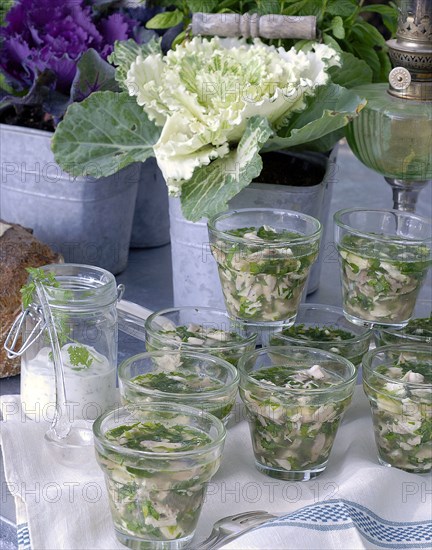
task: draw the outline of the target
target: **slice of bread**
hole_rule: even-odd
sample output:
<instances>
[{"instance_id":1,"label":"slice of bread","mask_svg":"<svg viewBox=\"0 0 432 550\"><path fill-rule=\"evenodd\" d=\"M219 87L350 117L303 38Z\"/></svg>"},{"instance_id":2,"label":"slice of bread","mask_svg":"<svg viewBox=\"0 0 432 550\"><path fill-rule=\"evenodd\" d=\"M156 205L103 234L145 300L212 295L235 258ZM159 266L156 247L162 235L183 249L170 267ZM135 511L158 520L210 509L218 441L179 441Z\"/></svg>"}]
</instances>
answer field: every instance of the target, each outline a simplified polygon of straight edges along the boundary
<instances>
[{"instance_id":1,"label":"slice of bread","mask_svg":"<svg viewBox=\"0 0 432 550\"><path fill-rule=\"evenodd\" d=\"M58 263L62 261L62 257L45 244L40 242L32 235L32 231L16 224L6 222L0 219L0 378L17 375L20 371L20 358L8 359L6 351L3 346L8 333L15 319L21 310L21 298L20 289L26 283L28 276L26 267L38 267L52 263Z\"/></svg>"}]
</instances>

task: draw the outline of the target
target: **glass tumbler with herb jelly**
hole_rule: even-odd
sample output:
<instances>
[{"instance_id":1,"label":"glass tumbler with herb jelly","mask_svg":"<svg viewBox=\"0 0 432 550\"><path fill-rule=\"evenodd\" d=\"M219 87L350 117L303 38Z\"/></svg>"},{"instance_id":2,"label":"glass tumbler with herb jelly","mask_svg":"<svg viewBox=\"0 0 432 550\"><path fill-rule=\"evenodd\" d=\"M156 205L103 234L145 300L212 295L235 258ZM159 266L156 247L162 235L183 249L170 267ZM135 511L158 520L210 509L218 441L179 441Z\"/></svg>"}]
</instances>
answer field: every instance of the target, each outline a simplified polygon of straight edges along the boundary
<instances>
[{"instance_id":1,"label":"glass tumbler with herb jelly","mask_svg":"<svg viewBox=\"0 0 432 550\"><path fill-rule=\"evenodd\" d=\"M158 311L148 317L145 322L146 338L146 347L147 351L183 349L182 350L208 354L219 357L236 366L240 357L247 351L251 351L255 348L256 334L246 335L243 331L243 327L233 321L224 309L206 307L185 306L176 308L170 308Z\"/></svg>"},{"instance_id":2,"label":"glass tumbler with herb jelly","mask_svg":"<svg viewBox=\"0 0 432 550\"><path fill-rule=\"evenodd\" d=\"M379 462L383 465L397 468L414 473L429 473L432 468L432 351L430 345L416 343L382 346L370 351L364 356L362 365L364 390L370 403Z\"/></svg>"},{"instance_id":3,"label":"glass tumbler with herb jelly","mask_svg":"<svg viewBox=\"0 0 432 550\"><path fill-rule=\"evenodd\" d=\"M208 227L212 253L216 260L227 310L231 317L240 320L243 324L267 328L293 325L311 267L318 255L322 227L318 220L310 216L294 211L264 208L251 208L234 210L218 214L208 221Z\"/></svg>"},{"instance_id":4,"label":"glass tumbler with herb jelly","mask_svg":"<svg viewBox=\"0 0 432 550\"><path fill-rule=\"evenodd\" d=\"M146 404L152 402L164 402L185 404L212 414L226 423L235 403L239 379L237 369L231 364L221 358L198 353L184 349L155 351L139 354L126 359L119 367L119 385L123 404L128 405Z\"/></svg>"},{"instance_id":5,"label":"glass tumbler with herb jelly","mask_svg":"<svg viewBox=\"0 0 432 550\"><path fill-rule=\"evenodd\" d=\"M53 264L41 268L36 276L42 279L60 346L65 378L65 388L68 412L71 421L79 419L93 420L116 402L117 332L117 316L116 305L121 288L117 288L114 276L110 272L97 267L74 264ZM39 417L45 420L52 420L56 404L53 356L47 329L43 325L40 305L36 292L30 293L30 302L22 315L23 348L21 374L21 399L24 412L31 418Z\"/></svg>"},{"instance_id":6,"label":"glass tumbler with herb jelly","mask_svg":"<svg viewBox=\"0 0 432 550\"><path fill-rule=\"evenodd\" d=\"M187 546L193 537L205 498L206 486L219 467L226 434L223 424L212 415L184 405L165 403L151 403L144 405L111 410L99 417L93 425L97 460L105 475L112 517L117 537L122 544L132 549L163 550L179 550Z\"/></svg>"},{"instance_id":7,"label":"glass tumbler with herb jelly","mask_svg":"<svg viewBox=\"0 0 432 550\"><path fill-rule=\"evenodd\" d=\"M356 324L372 326L376 328L394 327L401 328L405 326L412 316L418 294L432 263L432 221L412 213L394 210L368 210L357 208L337 211L334 216L335 226L335 237L338 249L341 269L343 304L344 313L348 320Z\"/></svg>"},{"instance_id":8,"label":"glass tumbler with herb jelly","mask_svg":"<svg viewBox=\"0 0 432 550\"><path fill-rule=\"evenodd\" d=\"M282 346L271 346L244 355L239 362L240 382L240 395L245 407L250 430L257 469L271 477L288 480L305 481L315 477L325 470L340 422L351 400L356 380L356 370L353 364L341 356L327 351L304 347Z\"/></svg>"},{"instance_id":9,"label":"glass tumbler with herb jelly","mask_svg":"<svg viewBox=\"0 0 432 550\"><path fill-rule=\"evenodd\" d=\"M375 331L375 342L377 347L392 344L432 344L432 299L418 299L414 311L413 316L406 326L398 330L390 328L383 329Z\"/></svg>"},{"instance_id":10,"label":"glass tumbler with herb jelly","mask_svg":"<svg viewBox=\"0 0 432 550\"><path fill-rule=\"evenodd\" d=\"M289 345L304 346L326 350L344 357L350 361L357 367L361 362L363 355L368 351L372 332L369 328L350 323L345 317L342 308L319 304L306 303L300 304L295 323L292 327L285 328L281 331L273 334L270 340L270 345Z\"/></svg>"}]
</instances>

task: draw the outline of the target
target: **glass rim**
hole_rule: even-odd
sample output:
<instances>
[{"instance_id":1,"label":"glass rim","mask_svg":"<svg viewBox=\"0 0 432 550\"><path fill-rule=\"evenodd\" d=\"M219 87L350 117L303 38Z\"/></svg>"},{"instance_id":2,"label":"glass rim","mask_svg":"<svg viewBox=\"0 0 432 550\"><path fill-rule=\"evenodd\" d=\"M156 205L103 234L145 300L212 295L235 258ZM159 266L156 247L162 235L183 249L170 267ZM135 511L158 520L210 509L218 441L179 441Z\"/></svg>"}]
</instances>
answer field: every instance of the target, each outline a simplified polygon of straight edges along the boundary
<instances>
[{"instance_id":1,"label":"glass rim","mask_svg":"<svg viewBox=\"0 0 432 550\"><path fill-rule=\"evenodd\" d=\"M401 352L406 351L410 351L414 353L420 353L431 354L431 346L428 344L423 344L417 343L416 345L412 344L389 344L384 346L380 346L369 351L364 355L362 360L363 380L365 379L365 372L369 375L372 374L385 381L394 384L407 385L419 389L432 389L432 383L428 384L404 381L392 378L380 373L376 373L376 368L372 367L372 362L380 353L393 352L397 354L399 350ZM383 359L383 364L385 360Z\"/></svg>"},{"instance_id":2,"label":"glass rim","mask_svg":"<svg viewBox=\"0 0 432 550\"><path fill-rule=\"evenodd\" d=\"M425 343L428 344L432 340L432 336L424 336L420 334L413 334L405 333L405 329L406 329L408 325L403 328L399 330L390 327L379 329L379 335L384 335L384 337L394 337L400 341L404 340L408 340L407 344L411 342ZM424 303L429 311L429 314L415 316L411 317L410 321L415 321L419 319L428 319L432 314L432 299L427 299L420 298L416 300L416 307L420 304Z\"/></svg>"},{"instance_id":3,"label":"glass rim","mask_svg":"<svg viewBox=\"0 0 432 550\"><path fill-rule=\"evenodd\" d=\"M122 361L118 368L118 376L122 383L135 391L145 394L150 394L157 397L187 399L203 399L207 397L216 397L225 395L227 391L238 385L239 381L239 374L237 369L230 363L222 358L210 355L199 353L193 351L177 349L178 350L159 350L137 354ZM221 387L214 390L199 392L182 393L168 392L144 387L133 383L131 379L124 377L124 371L137 360L149 359L152 357L162 357L167 355L172 356L180 354L186 355L195 359L203 360L221 367L225 367L233 376L232 381Z\"/></svg>"},{"instance_id":4,"label":"glass rim","mask_svg":"<svg viewBox=\"0 0 432 550\"><path fill-rule=\"evenodd\" d=\"M70 263L57 263L55 264L46 264L40 268L45 272L54 274L59 283L59 287L49 286L45 286L46 293L49 305L55 309L68 309L90 310L107 307L117 302L118 298L118 294L115 276L110 272L103 268L86 264ZM69 280L75 277L88 282L89 286L84 285L73 288L67 285L62 285L62 279ZM81 272L88 271L89 273L98 274L100 278L99 280L93 279L97 284L91 286L92 278L86 278L83 274L77 275L67 272L75 269ZM65 304L64 292L73 298ZM36 293L33 298L38 302L39 301ZM32 275L29 275L29 281Z\"/></svg>"},{"instance_id":5,"label":"glass rim","mask_svg":"<svg viewBox=\"0 0 432 550\"><path fill-rule=\"evenodd\" d=\"M353 329L365 329L360 335L356 335L352 338L338 341L334 340L324 342L319 340L301 340L305 343L324 344L334 345L335 344L339 345L357 343L367 339L372 335L372 329L365 326L353 325ZM338 307L325 304L309 303L301 303L299 306L295 324L287 328L289 329L295 327L298 319L298 312L310 309L316 309L320 311L326 311L339 314L346 320L343 314L343 309ZM295 336L285 335L282 333L275 333L274 336L279 338L280 337L285 338L288 340L298 341ZM305 321L300 321L299 324L305 324ZM312 346L301 346L304 347L314 347Z\"/></svg>"},{"instance_id":6,"label":"glass rim","mask_svg":"<svg viewBox=\"0 0 432 550\"><path fill-rule=\"evenodd\" d=\"M188 352L195 345L184 342L180 342L171 337L166 337L164 331L156 330L150 325L159 317L171 313L175 313L184 310L192 311L193 310L197 310L207 312L215 312L223 314L226 319L231 322L234 322L225 310L219 308L215 308L204 306L182 306L178 307L166 308L152 313L145 321L144 325L147 332L151 333L152 336L170 344L171 343L176 345L178 349L183 349ZM257 338L257 334L254 333L246 337L239 335L243 340L242 342L230 342L225 345L221 341L221 345L204 348L207 350L211 349L211 353L221 351L221 352L233 349L241 348L246 345L254 343ZM175 325L176 328L182 325ZM185 348L182 348L182 344L184 344Z\"/></svg>"},{"instance_id":7,"label":"glass rim","mask_svg":"<svg viewBox=\"0 0 432 550\"><path fill-rule=\"evenodd\" d=\"M168 412L175 414L187 414L191 416L202 418L210 422L217 430L217 436L209 443L198 448L185 451L165 452L154 452L141 450L131 449L107 440L104 433L102 433L102 423L110 417L116 416L120 419L121 412L127 412L131 417L134 411L130 411L128 407L124 406L110 408L98 417L93 424L93 433L95 438L103 447L128 457L137 457L151 459L175 460L181 458L207 453L222 444L226 437L226 429L221 420L209 413L196 408L181 404L174 404L166 402L153 403L153 402L148 404L134 405L132 409L153 412L158 410Z\"/></svg>"},{"instance_id":8,"label":"glass rim","mask_svg":"<svg viewBox=\"0 0 432 550\"><path fill-rule=\"evenodd\" d=\"M396 340L400 341L405 340L410 341L406 344L412 343L427 344L432 341L432 336L423 336L419 334L415 335L416 334L405 334L403 331L406 326L400 330L397 330L389 328L383 328L378 331L380 336L385 338L388 337L395 337ZM392 344L394 345L397 343L395 342Z\"/></svg>"},{"instance_id":9,"label":"glass rim","mask_svg":"<svg viewBox=\"0 0 432 550\"><path fill-rule=\"evenodd\" d=\"M431 233L429 237L423 238L411 238L394 235L395 238L391 238L391 244L399 243L402 244L432 244L432 223L427 218L417 214L409 212L392 209L374 209L368 208L357 207L353 208L346 208L336 211L333 216L334 223L339 227L349 232L369 239L387 243L389 242L389 238L387 236L369 232L365 230L355 228L342 220L342 217L346 214L359 212L379 214L391 214L400 218L405 217L415 219L423 223L431 228Z\"/></svg>"},{"instance_id":10,"label":"glass rim","mask_svg":"<svg viewBox=\"0 0 432 550\"><path fill-rule=\"evenodd\" d=\"M289 245L305 244L319 239L322 233L323 227L319 219L309 215L292 210L268 208L245 208L241 209L233 209L219 213L209 218L207 223L209 232L213 233L217 236L222 238L227 241L239 244L245 244L249 246L272 248L278 248ZM224 219L239 213L249 213L252 212L267 212L277 214L289 215L314 224L316 227L315 231L309 235L301 235L298 237L288 239L290 240L256 242L250 239L246 239L242 237L235 236L216 228L216 224L219 220Z\"/></svg>"},{"instance_id":11,"label":"glass rim","mask_svg":"<svg viewBox=\"0 0 432 550\"><path fill-rule=\"evenodd\" d=\"M246 353L242 357L239 362L238 369L240 373L240 388L242 385L242 375L244 375L249 383L252 383L258 387L265 387L265 389L286 395L291 393L295 395L300 394L315 395L342 389L356 381L357 376L357 372L354 364L349 360L338 354L321 349L304 346L279 346L271 346ZM270 384L263 381L259 381L252 377L249 373L245 371L244 365L249 359L258 358L259 355L291 351L294 353L303 351L326 355L328 359L332 359L339 364L343 364L351 369L352 372L349 378L329 387L325 388L306 389L302 388L286 388Z\"/></svg>"}]
</instances>

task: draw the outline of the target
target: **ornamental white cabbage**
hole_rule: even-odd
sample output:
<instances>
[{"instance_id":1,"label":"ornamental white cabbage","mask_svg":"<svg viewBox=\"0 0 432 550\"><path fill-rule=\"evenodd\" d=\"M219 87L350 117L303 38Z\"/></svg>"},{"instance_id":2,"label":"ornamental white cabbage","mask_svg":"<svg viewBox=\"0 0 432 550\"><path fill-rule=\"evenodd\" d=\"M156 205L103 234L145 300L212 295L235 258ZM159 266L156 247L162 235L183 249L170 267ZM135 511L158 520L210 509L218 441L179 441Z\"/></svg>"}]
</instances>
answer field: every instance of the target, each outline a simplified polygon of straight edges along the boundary
<instances>
[{"instance_id":1,"label":"ornamental white cabbage","mask_svg":"<svg viewBox=\"0 0 432 550\"><path fill-rule=\"evenodd\" d=\"M292 114L303 110L306 105L305 98L315 94L318 86L325 85L329 79L327 72L329 67L340 64L339 56L334 50L323 44L315 44L306 51L286 50L266 45L257 39L252 45L241 39L221 39L216 37L208 41L197 37L168 52L166 56L152 54L144 58L139 55L129 68L126 83L130 96L136 96L136 100L155 124L162 127L161 137L154 147L156 159L172 194L179 195L183 181L189 180L197 167L209 164L213 159L227 155L232 147L237 145L244 132L248 118L256 115L265 116L275 130L285 125Z\"/></svg>"}]
</instances>

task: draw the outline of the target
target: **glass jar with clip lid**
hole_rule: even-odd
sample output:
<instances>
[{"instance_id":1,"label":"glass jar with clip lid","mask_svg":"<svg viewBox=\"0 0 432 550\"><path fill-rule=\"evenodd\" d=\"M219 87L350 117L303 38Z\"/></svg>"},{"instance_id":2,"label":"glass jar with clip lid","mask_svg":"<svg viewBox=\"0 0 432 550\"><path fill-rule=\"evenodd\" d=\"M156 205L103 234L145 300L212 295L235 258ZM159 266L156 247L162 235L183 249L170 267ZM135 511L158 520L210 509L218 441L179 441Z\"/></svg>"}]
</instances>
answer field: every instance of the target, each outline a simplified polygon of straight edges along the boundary
<instances>
[{"instance_id":1,"label":"glass jar with clip lid","mask_svg":"<svg viewBox=\"0 0 432 550\"><path fill-rule=\"evenodd\" d=\"M10 356L22 355L21 384L21 398L23 411L30 419L53 422L46 435L47 439L62 446L79 446L92 442L90 422L116 403L117 333L118 329L116 304L124 292L124 285L117 286L114 276L109 272L98 267L75 264L54 264L31 270L29 280L23 291L23 310L12 328L5 345ZM22 341L21 348L16 349L21 336Z\"/></svg>"}]
</instances>

